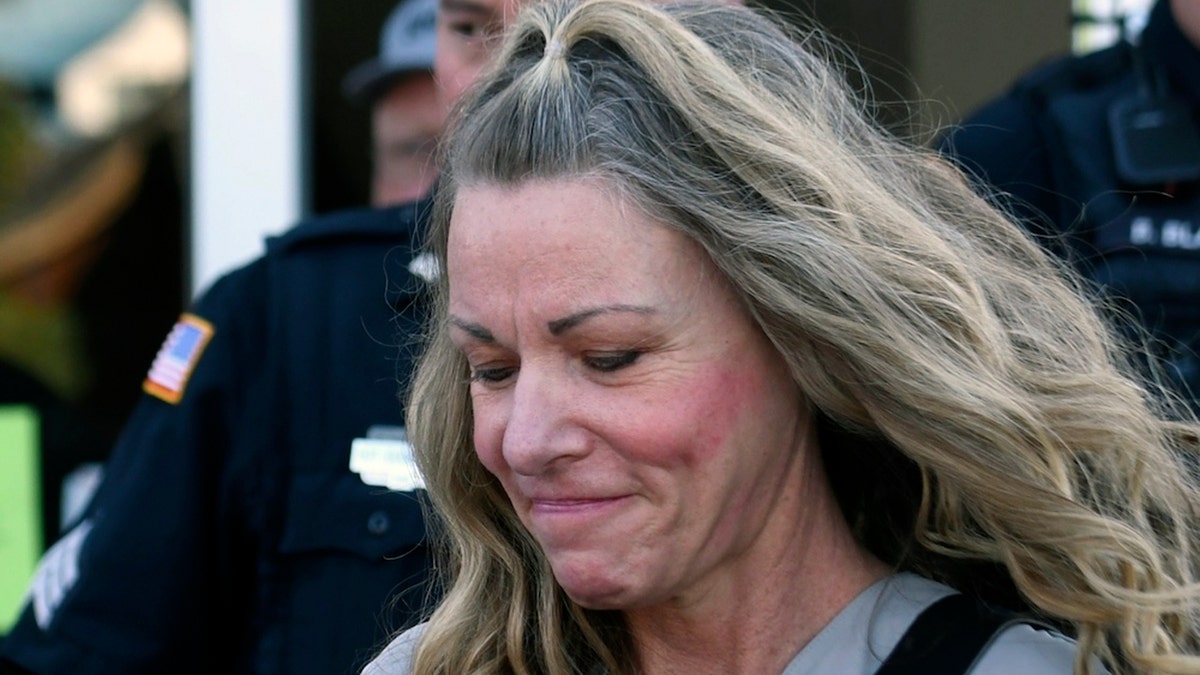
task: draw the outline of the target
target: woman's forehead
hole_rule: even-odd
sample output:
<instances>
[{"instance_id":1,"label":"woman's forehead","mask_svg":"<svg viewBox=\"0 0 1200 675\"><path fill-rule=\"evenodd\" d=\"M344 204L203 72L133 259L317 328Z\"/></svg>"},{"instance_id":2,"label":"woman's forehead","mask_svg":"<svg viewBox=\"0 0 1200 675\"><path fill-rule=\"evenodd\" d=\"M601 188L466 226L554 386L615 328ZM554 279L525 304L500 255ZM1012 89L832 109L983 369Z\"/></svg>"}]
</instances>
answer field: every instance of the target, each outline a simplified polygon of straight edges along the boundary
<instances>
[{"instance_id":1,"label":"woman's forehead","mask_svg":"<svg viewBox=\"0 0 1200 675\"><path fill-rule=\"evenodd\" d=\"M676 230L667 227L592 181L568 180L530 181L514 186L477 185L458 190L448 235L448 271L452 290L490 285L529 286L539 283L556 284L563 288L601 286L614 291L623 286L663 285L663 291L675 283L691 288L711 265L698 245Z\"/></svg>"}]
</instances>

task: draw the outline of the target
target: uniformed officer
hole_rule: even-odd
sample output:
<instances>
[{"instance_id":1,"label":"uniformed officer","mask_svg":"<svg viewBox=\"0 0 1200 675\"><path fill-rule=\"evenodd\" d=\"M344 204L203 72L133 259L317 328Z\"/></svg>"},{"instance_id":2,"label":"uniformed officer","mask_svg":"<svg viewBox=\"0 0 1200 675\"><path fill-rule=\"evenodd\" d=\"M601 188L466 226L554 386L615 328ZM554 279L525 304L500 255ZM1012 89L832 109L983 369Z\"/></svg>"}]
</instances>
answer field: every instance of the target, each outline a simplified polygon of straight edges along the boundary
<instances>
[{"instance_id":1,"label":"uniformed officer","mask_svg":"<svg viewBox=\"0 0 1200 675\"><path fill-rule=\"evenodd\" d=\"M1009 92L984 106L946 137L941 146L987 183L1007 193L1007 201L1048 245L1072 261L1149 331L1165 373L1200 410L1200 194L1200 3L1193 0L1158 0L1136 45L1126 42L1092 54L1059 59L1023 77Z\"/></svg>"},{"instance_id":2,"label":"uniformed officer","mask_svg":"<svg viewBox=\"0 0 1200 675\"><path fill-rule=\"evenodd\" d=\"M268 242L266 255L217 281L173 328L145 378L144 395L111 454L105 480L82 521L47 552L30 587L27 606L12 633L0 645L0 671L47 673L344 673L363 665L390 633L418 619L427 598L428 555L419 481L406 446L398 391L407 376L420 313L424 269L414 264L416 229L429 203L417 201L385 209L354 211L313 219ZM435 0L407 0L387 26L420 41L422 58L389 61L386 48L374 74L393 81L398 73L431 68Z\"/></svg>"},{"instance_id":3,"label":"uniformed officer","mask_svg":"<svg viewBox=\"0 0 1200 675\"><path fill-rule=\"evenodd\" d=\"M387 20L382 31L378 56L358 65L347 74L343 81L343 90L350 100L371 107L372 168L371 203L376 207L403 203L417 199L427 194L436 180L435 150L446 114L444 103L438 97L431 66L435 38L436 6L431 0L411 0L399 6Z\"/></svg>"}]
</instances>

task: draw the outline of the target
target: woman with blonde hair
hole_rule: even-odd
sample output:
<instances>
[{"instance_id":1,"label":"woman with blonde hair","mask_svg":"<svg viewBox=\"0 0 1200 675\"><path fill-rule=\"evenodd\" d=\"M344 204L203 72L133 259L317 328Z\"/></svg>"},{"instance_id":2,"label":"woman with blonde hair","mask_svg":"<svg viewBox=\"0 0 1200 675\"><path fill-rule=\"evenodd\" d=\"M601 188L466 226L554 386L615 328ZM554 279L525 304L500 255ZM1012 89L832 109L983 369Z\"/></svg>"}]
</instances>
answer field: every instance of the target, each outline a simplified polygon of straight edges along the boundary
<instances>
[{"instance_id":1,"label":"woman with blonde hair","mask_svg":"<svg viewBox=\"0 0 1200 675\"><path fill-rule=\"evenodd\" d=\"M871 124L813 35L793 38L753 9L720 5L650 6L627 0L529 6L507 35L499 62L459 107L448 141L430 243L440 267L431 333L409 402L410 439L444 530L446 595L428 622L397 637L365 673L927 673L1198 672L1197 486L1191 470L1200 430L1146 379L1074 280L935 155L894 139Z\"/></svg>"}]
</instances>

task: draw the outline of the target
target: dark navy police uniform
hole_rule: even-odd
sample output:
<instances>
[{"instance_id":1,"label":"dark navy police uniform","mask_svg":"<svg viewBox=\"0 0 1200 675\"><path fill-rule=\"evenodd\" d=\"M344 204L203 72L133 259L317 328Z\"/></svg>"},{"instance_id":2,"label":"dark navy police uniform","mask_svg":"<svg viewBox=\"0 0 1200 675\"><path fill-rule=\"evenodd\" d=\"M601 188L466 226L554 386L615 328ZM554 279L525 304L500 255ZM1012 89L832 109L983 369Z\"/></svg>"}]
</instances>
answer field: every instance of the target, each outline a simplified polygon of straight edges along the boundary
<instances>
[{"instance_id":1,"label":"dark navy police uniform","mask_svg":"<svg viewBox=\"0 0 1200 675\"><path fill-rule=\"evenodd\" d=\"M1200 49L1190 43L1173 20L1167 0L1158 1L1136 48L1125 42L1090 55L1058 59L1024 76L1008 93L986 105L943 139L942 149L987 183L1015 197L1009 204L1054 252L1067 257L1151 331L1168 375L1191 388L1193 402L1200 401L1200 193Z\"/></svg>"},{"instance_id":2,"label":"dark navy police uniform","mask_svg":"<svg viewBox=\"0 0 1200 675\"><path fill-rule=\"evenodd\" d=\"M419 323L421 280L410 272L414 226L428 209L428 201L385 210L350 212L312 220L269 242L267 255L217 281L173 332L147 381L148 392L129 421L107 467L107 477L82 523L46 555L19 623L0 646L5 670L17 665L36 673L330 673L355 673L393 632L416 621L426 598L427 553L419 490L395 491L367 483L349 468L351 445L371 429L402 427L400 381L410 373L413 342Z\"/></svg>"}]
</instances>

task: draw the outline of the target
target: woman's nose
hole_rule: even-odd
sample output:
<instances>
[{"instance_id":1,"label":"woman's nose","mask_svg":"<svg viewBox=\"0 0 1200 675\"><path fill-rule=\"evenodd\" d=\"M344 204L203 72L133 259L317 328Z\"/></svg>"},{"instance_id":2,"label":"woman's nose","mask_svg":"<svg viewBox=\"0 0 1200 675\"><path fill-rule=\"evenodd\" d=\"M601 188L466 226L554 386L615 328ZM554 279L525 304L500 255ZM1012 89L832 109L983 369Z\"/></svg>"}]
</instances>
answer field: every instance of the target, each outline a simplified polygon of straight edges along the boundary
<instances>
[{"instance_id":1,"label":"woman's nose","mask_svg":"<svg viewBox=\"0 0 1200 675\"><path fill-rule=\"evenodd\" d=\"M525 475L539 475L587 452L587 434L580 424L578 400L578 392L572 391L568 378L549 373L537 368L523 367L513 388L510 408L503 437L503 452L506 462L514 472Z\"/></svg>"}]
</instances>

